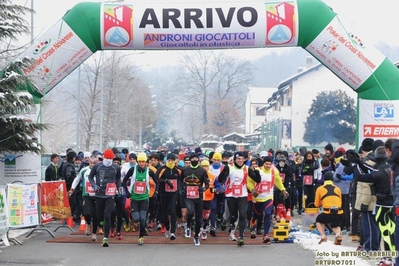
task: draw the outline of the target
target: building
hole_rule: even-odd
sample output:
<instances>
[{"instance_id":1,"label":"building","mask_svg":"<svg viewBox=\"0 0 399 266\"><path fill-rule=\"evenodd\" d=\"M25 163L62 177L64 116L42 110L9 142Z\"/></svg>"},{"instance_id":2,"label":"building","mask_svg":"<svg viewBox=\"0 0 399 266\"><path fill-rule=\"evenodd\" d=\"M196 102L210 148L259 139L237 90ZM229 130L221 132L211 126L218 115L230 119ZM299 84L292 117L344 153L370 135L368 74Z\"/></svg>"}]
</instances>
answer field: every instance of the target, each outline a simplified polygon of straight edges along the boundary
<instances>
[{"instance_id":1,"label":"building","mask_svg":"<svg viewBox=\"0 0 399 266\"><path fill-rule=\"evenodd\" d=\"M265 111L259 111L260 108L264 107L267 103L268 99L272 96L272 94L277 88L255 87L249 87L246 99L245 108L245 134L250 134L254 133L255 129L262 125L263 122L265 122Z\"/></svg>"},{"instance_id":2,"label":"building","mask_svg":"<svg viewBox=\"0 0 399 266\"><path fill-rule=\"evenodd\" d=\"M285 149L289 150L294 147L309 146L311 145L303 140L303 136L305 131L304 124L308 116L308 111L311 106L312 102L321 91L329 91L340 90L344 91L357 102L357 93L323 65L319 64L312 66L309 62L312 58L308 58L308 67L302 70L298 73L280 83L277 89L268 100L266 105L256 110L260 113L266 113L265 124L256 130L261 133L261 149L271 148L276 149ZM340 146L349 147L349 145L338 145L333 143L334 147ZM319 145L324 145L324 142Z\"/></svg>"}]
</instances>

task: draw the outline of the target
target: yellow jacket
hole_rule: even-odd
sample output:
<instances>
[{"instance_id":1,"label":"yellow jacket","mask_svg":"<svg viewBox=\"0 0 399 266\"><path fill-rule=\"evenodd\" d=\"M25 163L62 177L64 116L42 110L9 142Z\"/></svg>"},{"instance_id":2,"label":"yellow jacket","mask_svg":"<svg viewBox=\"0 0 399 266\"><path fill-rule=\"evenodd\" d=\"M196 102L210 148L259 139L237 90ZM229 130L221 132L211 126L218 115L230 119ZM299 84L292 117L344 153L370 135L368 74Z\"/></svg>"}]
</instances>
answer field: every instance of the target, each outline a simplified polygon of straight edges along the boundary
<instances>
[{"instance_id":1,"label":"yellow jacket","mask_svg":"<svg viewBox=\"0 0 399 266\"><path fill-rule=\"evenodd\" d=\"M249 178L247 180L247 189L251 192L255 189L258 193L258 197L253 197L253 202L264 202L270 199L273 199L274 189L274 184L279 190L284 191L285 189L278 171L273 165L271 169L267 170L262 166L259 171L261 177L261 181L258 185L253 179Z\"/></svg>"},{"instance_id":2,"label":"yellow jacket","mask_svg":"<svg viewBox=\"0 0 399 266\"><path fill-rule=\"evenodd\" d=\"M324 213L329 214L329 210L331 207L335 207L339 208L338 214L342 214L343 213L342 206L342 196L341 191L339 187L335 186L331 180L326 180L323 185L317 188L316 193L315 199L315 203L314 203L317 208L322 207Z\"/></svg>"}]
</instances>

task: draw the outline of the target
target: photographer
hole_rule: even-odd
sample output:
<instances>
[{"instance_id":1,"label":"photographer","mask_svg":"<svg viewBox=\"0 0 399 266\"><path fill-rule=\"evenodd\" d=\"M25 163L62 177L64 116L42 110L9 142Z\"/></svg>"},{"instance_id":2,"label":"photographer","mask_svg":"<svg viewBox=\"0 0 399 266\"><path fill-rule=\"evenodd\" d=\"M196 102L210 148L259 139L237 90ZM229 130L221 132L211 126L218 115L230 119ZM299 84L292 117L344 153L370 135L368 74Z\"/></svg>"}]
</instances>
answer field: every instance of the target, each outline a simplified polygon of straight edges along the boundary
<instances>
[{"instance_id":1,"label":"photographer","mask_svg":"<svg viewBox=\"0 0 399 266\"><path fill-rule=\"evenodd\" d=\"M327 242L327 237L325 234L325 230L326 224L329 224L335 234L335 238L334 245L341 245L342 239L341 234L341 230L340 226L343 216L341 191L338 187L333 184L333 172L326 172L324 175L324 185L320 186L316 191L315 202L315 206L322 208L323 212L319 214L316 218L316 226L321 236L319 243L320 244L323 242Z\"/></svg>"}]
</instances>

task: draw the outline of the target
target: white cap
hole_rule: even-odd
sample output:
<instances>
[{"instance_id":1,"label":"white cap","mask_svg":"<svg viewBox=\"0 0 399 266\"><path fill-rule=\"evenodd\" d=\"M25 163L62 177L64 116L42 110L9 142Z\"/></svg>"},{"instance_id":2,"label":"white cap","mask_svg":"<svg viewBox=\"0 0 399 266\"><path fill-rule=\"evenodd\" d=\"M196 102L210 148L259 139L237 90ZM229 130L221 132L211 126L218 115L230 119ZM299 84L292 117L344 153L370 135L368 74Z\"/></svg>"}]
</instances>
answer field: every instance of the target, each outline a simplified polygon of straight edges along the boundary
<instances>
[{"instance_id":1,"label":"white cap","mask_svg":"<svg viewBox=\"0 0 399 266\"><path fill-rule=\"evenodd\" d=\"M90 155L90 152L84 152L84 158L90 157L91 153Z\"/></svg>"},{"instance_id":2,"label":"white cap","mask_svg":"<svg viewBox=\"0 0 399 266\"><path fill-rule=\"evenodd\" d=\"M264 157L268 156L268 152L266 151L261 151L260 153L260 157Z\"/></svg>"}]
</instances>

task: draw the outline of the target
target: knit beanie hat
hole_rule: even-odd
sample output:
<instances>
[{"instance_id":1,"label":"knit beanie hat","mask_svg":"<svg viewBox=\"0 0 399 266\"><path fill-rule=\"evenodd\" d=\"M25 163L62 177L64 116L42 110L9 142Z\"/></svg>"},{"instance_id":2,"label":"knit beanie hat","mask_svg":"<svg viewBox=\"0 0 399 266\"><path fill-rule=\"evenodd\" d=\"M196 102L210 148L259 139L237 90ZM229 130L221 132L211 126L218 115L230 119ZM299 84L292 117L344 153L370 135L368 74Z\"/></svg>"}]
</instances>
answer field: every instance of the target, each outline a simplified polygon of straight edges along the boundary
<instances>
[{"instance_id":1,"label":"knit beanie hat","mask_svg":"<svg viewBox=\"0 0 399 266\"><path fill-rule=\"evenodd\" d=\"M114 152L110 149L108 149L104 151L103 158L106 159L114 159Z\"/></svg>"},{"instance_id":2,"label":"knit beanie hat","mask_svg":"<svg viewBox=\"0 0 399 266\"><path fill-rule=\"evenodd\" d=\"M365 138L362 142L362 151L368 152L372 150L372 145L374 141L374 139L370 138Z\"/></svg>"}]
</instances>

